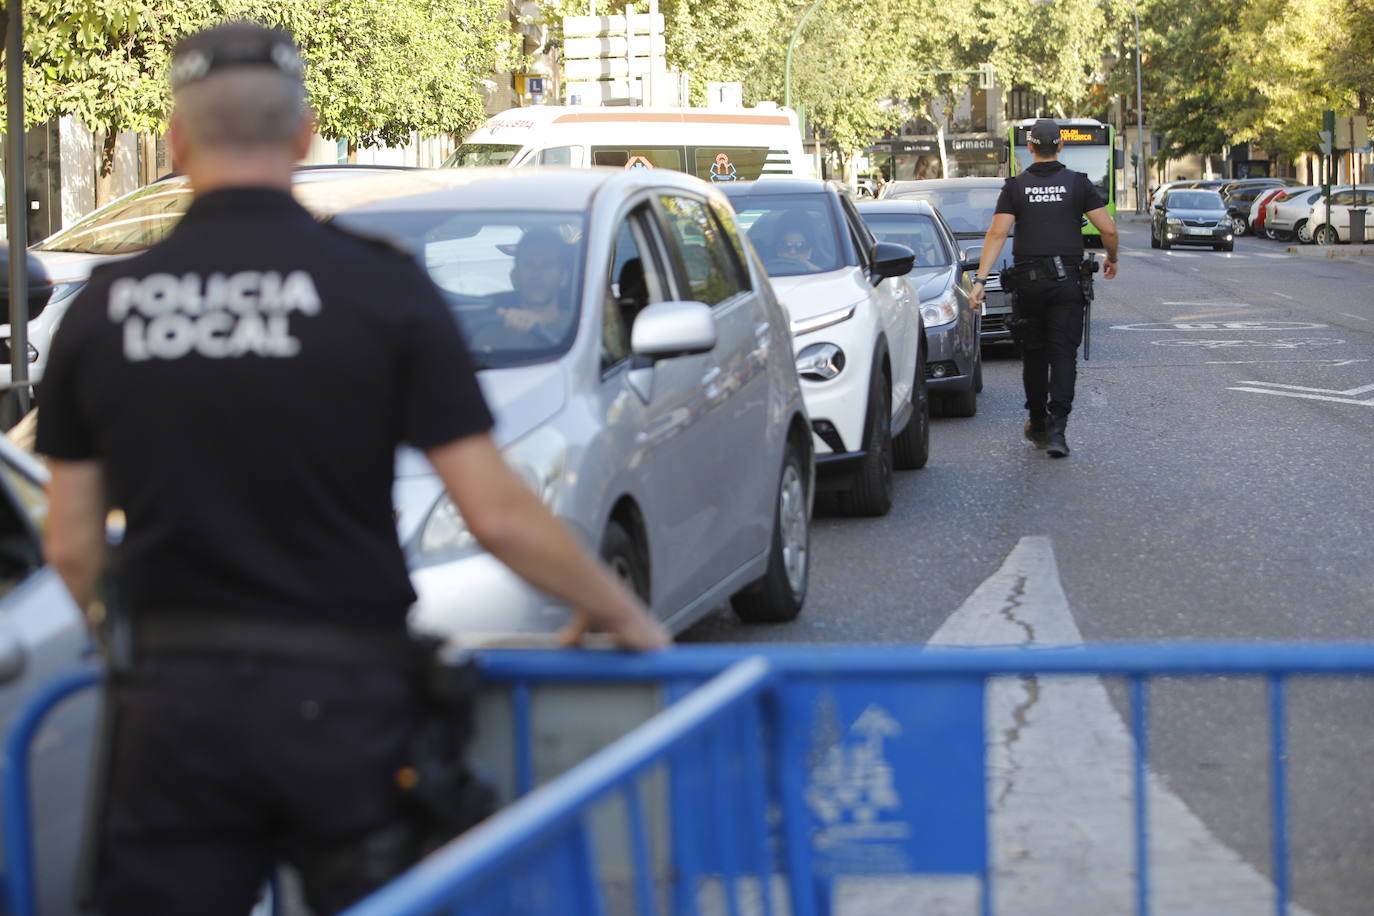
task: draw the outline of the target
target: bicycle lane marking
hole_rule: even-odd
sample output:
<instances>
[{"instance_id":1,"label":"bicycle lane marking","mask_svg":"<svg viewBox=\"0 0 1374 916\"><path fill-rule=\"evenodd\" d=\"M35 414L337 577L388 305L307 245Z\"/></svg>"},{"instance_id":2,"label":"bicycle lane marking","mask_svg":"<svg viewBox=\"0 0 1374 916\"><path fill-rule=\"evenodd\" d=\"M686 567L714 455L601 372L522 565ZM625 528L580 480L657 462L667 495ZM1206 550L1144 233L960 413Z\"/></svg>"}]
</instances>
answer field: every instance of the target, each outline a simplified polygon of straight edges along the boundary
<instances>
[{"instance_id":1,"label":"bicycle lane marking","mask_svg":"<svg viewBox=\"0 0 1374 916\"><path fill-rule=\"evenodd\" d=\"M1133 740L1101 681L1095 678L1000 679L989 685L987 704L994 904L1004 912L1087 916L1134 911ZM1233 850L1217 839L1187 805L1150 774L1149 801L1152 911L1173 916L1240 916L1273 911L1273 884ZM1061 583L1050 538L1024 536L1002 564L930 638L934 645L1079 645L1083 641ZM1290 905L1290 914L1307 914L1303 909ZM906 907L905 912L938 911Z\"/></svg>"}]
</instances>

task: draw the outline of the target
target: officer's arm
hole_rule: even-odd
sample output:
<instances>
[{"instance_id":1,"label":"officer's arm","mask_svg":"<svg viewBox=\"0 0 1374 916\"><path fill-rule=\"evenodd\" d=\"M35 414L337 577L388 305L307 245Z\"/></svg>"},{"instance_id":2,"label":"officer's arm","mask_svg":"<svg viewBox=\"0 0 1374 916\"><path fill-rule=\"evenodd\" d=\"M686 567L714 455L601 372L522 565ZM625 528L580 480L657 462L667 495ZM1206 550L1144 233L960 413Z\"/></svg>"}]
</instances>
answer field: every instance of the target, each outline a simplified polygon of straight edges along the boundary
<instances>
[{"instance_id":1,"label":"officer's arm","mask_svg":"<svg viewBox=\"0 0 1374 916\"><path fill-rule=\"evenodd\" d=\"M98 460L71 461L52 460L50 464L49 507L44 546L47 562L57 571L78 605L86 610L94 599L96 584L105 561L105 518L107 506L103 467Z\"/></svg>"},{"instance_id":2,"label":"officer's arm","mask_svg":"<svg viewBox=\"0 0 1374 916\"><path fill-rule=\"evenodd\" d=\"M1115 277L1117 267L1119 234L1115 223L1104 206L1090 211L1085 214L1089 221L1099 230L1107 257L1104 277L1110 279Z\"/></svg>"},{"instance_id":3,"label":"officer's arm","mask_svg":"<svg viewBox=\"0 0 1374 916\"><path fill-rule=\"evenodd\" d=\"M976 278L986 279L997 262L1016 217L1009 213L996 213L985 236ZM975 306L980 306L984 298L985 283L975 283L972 299Z\"/></svg>"},{"instance_id":4,"label":"officer's arm","mask_svg":"<svg viewBox=\"0 0 1374 916\"><path fill-rule=\"evenodd\" d=\"M485 549L536 588L563 601L579 611L571 631L577 636L586 623L613 634L625 647L644 650L665 647L671 640L639 600L601 563L577 539L510 470L489 435L477 433L427 450L426 454L448 490L474 537Z\"/></svg>"}]
</instances>

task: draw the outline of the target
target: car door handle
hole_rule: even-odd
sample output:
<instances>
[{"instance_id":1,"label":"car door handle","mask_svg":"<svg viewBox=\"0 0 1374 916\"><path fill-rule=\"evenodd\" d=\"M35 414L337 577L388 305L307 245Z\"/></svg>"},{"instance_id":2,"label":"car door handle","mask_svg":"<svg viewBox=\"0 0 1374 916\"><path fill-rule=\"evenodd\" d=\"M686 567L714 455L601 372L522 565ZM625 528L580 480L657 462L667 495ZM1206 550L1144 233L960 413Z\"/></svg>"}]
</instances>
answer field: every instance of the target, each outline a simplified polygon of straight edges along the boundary
<instances>
[{"instance_id":1,"label":"car door handle","mask_svg":"<svg viewBox=\"0 0 1374 916\"><path fill-rule=\"evenodd\" d=\"M27 662L27 651L17 632L11 627L7 625L0 625L0 684L6 683L19 677L24 672Z\"/></svg>"}]
</instances>

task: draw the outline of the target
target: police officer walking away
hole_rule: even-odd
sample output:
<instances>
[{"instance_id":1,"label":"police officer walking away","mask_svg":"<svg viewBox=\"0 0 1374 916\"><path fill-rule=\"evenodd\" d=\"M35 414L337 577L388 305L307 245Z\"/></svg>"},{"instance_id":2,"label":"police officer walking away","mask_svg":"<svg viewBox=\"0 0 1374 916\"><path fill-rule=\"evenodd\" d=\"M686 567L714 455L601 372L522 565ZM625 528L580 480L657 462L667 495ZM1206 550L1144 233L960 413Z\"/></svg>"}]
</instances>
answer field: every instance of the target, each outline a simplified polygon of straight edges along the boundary
<instances>
[{"instance_id":1,"label":"police officer walking away","mask_svg":"<svg viewBox=\"0 0 1374 916\"><path fill-rule=\"evenodd\" d=\"M119 506L127 516L116 589L133 630L134 664L114 685L115 724L95 881L96 905L105 916L241 916L250 910L274 860L294 864L316 914L336 913L413 863L413 741L419 701L405 616L414 598L394 523L391 496L395 450L402 442L424 450L478 542L529 582L577 609L575 624L603 628L629 649L657 649L670 641L634 595L580 544L506 466L488 434L492 421L455 322L419 264L399 251L316 222L291 196L292 166L306 154L313 134L299 53L288 34L237 22L190 36L173 53L170 148L196 199L170 237L141 255L97 268L58 333L44 383L37 442L53 469L46 553L80 604L90 607L102 566L107 507Z\"/></svg>"},{"instance_id":2,"label":"police officer walking away","mask_svg":"<svg viewBox=\"0 0 1374 916\"><path fill-rule=\"evenodd\" d=\"M1002 272L1002 286L1013 295L1013 333L1023 353L1023 379L1028 415L1023 434L1052 457L1067 457L1066 427L1074 396L1077 349L1083 337L1084 312L1082 219L1085 215L1100 232L1106 253L1105 278L1117 276L1118 232L1101 196L1086 175L1068 169L1056 159L1063 144L1059 127L1052 119L1039 119L1031 127L1028 140L1035 162L1005 183L984 243L972 298L976 307L982 305L986 280L1014 223L1013 267Z\"/></svg>"}]
</instances>

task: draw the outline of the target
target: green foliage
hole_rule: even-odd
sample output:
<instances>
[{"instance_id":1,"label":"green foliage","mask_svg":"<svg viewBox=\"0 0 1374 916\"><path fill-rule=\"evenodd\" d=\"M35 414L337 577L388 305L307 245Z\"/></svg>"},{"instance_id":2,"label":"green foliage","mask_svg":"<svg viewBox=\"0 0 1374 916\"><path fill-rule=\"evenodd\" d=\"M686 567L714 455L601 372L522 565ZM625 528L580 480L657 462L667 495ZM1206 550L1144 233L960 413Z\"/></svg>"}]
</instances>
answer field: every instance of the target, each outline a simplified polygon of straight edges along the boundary
<instances>
[{"instance_id":1,"label":"green foliage","mask_svg":"<svg viewBox=\"0 0 1374 916\"><path fill-rule=\"evenodd\" d=\"M33 124L72 114L97 131L158 130L164 125L171 102L166 73L172 46L184 35L220 21L247 19L292 30L308 60L306 79L324 136L361 145L403 142L413 130L429 135L470 130L485 117L479 86L493 71L510 66L514 53L506 0L370 0L364 3L330 0L26 0L26 121Z\"/></svg>"}]
</instances>

